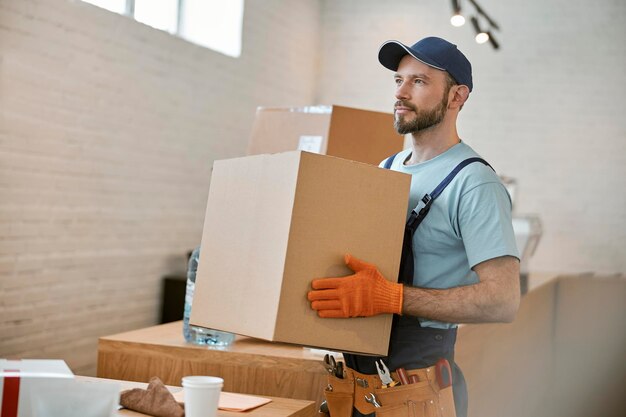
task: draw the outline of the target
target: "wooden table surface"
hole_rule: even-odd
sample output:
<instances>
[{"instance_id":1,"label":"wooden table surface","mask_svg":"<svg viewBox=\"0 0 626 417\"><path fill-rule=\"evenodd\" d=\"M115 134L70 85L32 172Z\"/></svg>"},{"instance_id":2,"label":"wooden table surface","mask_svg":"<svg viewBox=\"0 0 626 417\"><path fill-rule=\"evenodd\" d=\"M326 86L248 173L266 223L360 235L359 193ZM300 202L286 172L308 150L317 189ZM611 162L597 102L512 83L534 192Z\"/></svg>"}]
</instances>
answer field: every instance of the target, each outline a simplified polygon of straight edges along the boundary
<instances>
[{"instance_id":1,"label":"wooden table surface","mask_svg":"<svg viewBox=\"0 0 626 417\"><path fill-rule=\"evenodd\" d=\"M99 338L97 377L130 381L147 382L152 376L157 376L167 385L179 386L183 375L212 375L224 378L224 391L240 393L316 401L316 408L323 399L323 391L327 384L326 378L327 374L323 364L323 356L325 352L282 343L274 343L238 335L232 345L225 348L199 346L186 343L182 335L182 321L165 324ZM342 355L336 354L337 359Z\"/></svg>"},{"instance_id":2,"label":"wooden table surface","mask_svg":"<svg viewBox=\"0 0 626 417\"><path fill-rule=\"evenodd\" d=\"M246 417L314 417L317 413L314 401L290 399L267 396L263 396L272 400L272 401L264 405L244 413L231 411L218 410L217 417L241 417L243 414ZM116 380L121 386L121 390L137 388L147 388L147 383ZM127 409L120 409L113 415L117 417L144 417L148 415ZM106 379L80 376L76 376L76 380L96 382L103 380L109 381L112 379ZM167 385L167 387L173 394L184 389L179 386L173 386Z\"/></svg>"}]
</instances>

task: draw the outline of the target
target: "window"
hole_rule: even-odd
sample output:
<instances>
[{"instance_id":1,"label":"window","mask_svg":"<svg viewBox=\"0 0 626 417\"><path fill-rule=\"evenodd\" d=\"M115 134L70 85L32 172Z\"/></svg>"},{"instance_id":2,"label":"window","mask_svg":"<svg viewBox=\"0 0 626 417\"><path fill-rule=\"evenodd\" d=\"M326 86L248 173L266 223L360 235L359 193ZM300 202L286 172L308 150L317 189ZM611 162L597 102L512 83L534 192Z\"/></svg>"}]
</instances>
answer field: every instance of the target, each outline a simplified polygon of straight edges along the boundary
<instances>
[{"instance_id":1,"label":"window","mask_svg":"<svg viewBox=\"0 0 626 417\"><path fill-rule=\"evenodd\" d=\"M178 28L178 16L179 0L134 0L133 15L134 19L157 29L163 30L176 35Z\"/></svg>"},{"instance_id":2,"label":"window","mask_svg":"<svg viewBox=\"0 0 626 417\"><path fill-rule=\"evenodd\" d=\"M121 14L127 14L127 0L82 0L88 3L92 4L110 11Z\"/></svg>"},{"instance_id":3,"label":"window","mask_svg":"<svg viewBox=\"0 0 626 417\"><path fill-rule=\"evenodd\" d=\"M230 56L237 57L241 55L241 40L243 13L243 1L223 0L183 0L184 6L181 11L181 36L190 41L223 53Z\"/></svg>"},{"instance_id":4,"label":"window","mask_svg":"<svg viewBox=\"0 0 626 417\"><path fill-rule=\"evenodd\" d=\"M181 37L189 41L233 57L240 57L242 48L242 35L244 0L82 0L89 3L116 13L125 15L145 24Z\"/></svg>"}]
</instances>

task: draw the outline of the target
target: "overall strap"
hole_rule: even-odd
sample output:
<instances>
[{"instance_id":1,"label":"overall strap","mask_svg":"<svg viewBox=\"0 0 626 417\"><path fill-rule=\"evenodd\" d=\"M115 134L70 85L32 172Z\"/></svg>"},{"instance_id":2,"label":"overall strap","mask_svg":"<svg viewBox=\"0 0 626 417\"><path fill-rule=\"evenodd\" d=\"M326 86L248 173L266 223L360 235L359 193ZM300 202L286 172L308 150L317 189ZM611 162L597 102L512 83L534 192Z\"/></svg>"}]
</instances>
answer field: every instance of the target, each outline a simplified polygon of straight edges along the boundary
<instances>
[{"instance_id":1,"label":"overall strap","mask_svg":"<svg viewBox=\"0 0 626 417\"><path fill-rule=\"evenodd\" d=\"M413 250L412 246L413 242L413 236L416 230L428 213L434 200L438 197L460 171L466 166L472 163L477 162L483 163L493 169L486 161L478 157L471 157L460 162L444 179L430 194L425 194L410 214L405 227L403 242L402 253L399 277L399 282L412 285L414 271ZM385 163L385 167L390 166L395 156L388 158Z\"/></svg>"},{"instance_id":2,"label":"overall strap","mask_svg":"<svg viewBox=\"0 0 626 417\"><path fill-rule=\"evenodd\" d=\"M384 167L386 169L390 169L393 162L395 158L398 154L398 153L395 154L389 157L385 160Z\"/></svg>"},{"instance_id":3,"label":"overall strap","mask_svg":"<svg viewBox=\"0 0 626 417\"><path fill-rule=\"evenodd\" d=\"M425 194L417 205L413 210L406 225L411 228L413 232L428 212L432 203L441 193L464 167L475 162L479 162L493 169L490 164L483 159L478 157L472 157L464 160L459 163L444 179L430 194ZM397 154L394 154L386 159L384 165L385 170L390 168Z\"/></svg>"},{"instance_id":4,"label":"overall strap","mask_svg":"<svg viewBox=\"0 0 626 417\"><path fill-rule=\"evenodd\" d=\"M413 234L430 209L433 202L449 184L460 171L466 166L475 162L480 162L493 169L486 161L478 157L473 157L464 160L457 165L444 179L430 194L425 194L412 211L406 226L412 229L411 234Z\"/></svg>"},{"instance_id":5,"label":"overall strap","mask_svg":"<svg viewBox=\"0 0 626 417\"><path fill-rule=\"evenodd\" d=\"M493 170L490 164L483 159L478 157L473 157L464 160L457 165L448 175L430 194L430 198L433 200L439 196L439 195L458 173L460 171L466 166L474 162L479 162L489 167Z\"/></svg>"}]
</instances>

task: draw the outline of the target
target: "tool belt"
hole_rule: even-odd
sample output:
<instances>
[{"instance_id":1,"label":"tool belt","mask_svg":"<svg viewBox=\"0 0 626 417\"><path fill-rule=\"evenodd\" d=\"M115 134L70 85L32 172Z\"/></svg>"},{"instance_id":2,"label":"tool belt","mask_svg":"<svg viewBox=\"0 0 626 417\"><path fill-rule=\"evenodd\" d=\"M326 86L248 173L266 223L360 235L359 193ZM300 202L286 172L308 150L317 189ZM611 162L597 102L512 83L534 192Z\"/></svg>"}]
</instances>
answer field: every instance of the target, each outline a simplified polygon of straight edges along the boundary
<instances>
[{"instance_id":1,"label":"tool belt","mask_svg":"<svg viewBox=\"0 0 626 417\"><path fill-rule=\"evenodd\" d=\"M329 411L331 417L352 417L353 407L363 414L376 413L376 417L456 417L453 394L451 385L441 388L436 376L436 366L426 368L406 370L406 376L413 382L384 388L381 379L378 375L363 374L346 367L342 379L329 372L328 379L328 384L325 390L325 396ZM401 380L396 372L391 372L392 378L396 381Z\"/></svg>"}]
</instances>

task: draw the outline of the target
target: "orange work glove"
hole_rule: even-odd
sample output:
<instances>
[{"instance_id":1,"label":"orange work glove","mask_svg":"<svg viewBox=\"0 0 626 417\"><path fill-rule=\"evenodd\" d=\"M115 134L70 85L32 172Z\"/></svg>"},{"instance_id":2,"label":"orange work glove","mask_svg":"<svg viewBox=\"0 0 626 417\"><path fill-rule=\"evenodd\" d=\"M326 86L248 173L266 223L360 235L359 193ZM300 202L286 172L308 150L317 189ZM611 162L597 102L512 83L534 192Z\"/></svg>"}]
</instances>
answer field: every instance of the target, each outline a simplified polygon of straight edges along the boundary
<instances>
[{"instance_id":1,"label":"orange work glove","mask_svg":"<svg viewBox=\"0 0 626 417\"><path fill-rule=\"evenodd\" d=\"M392 283L384 278L375 265L364 262L346 253L345 262L348 267L354 271L354 275L343 277L314 279L312 283L313 290L308 293L308 300L312 302L311 307L318 312L318 317L329 318L366 317L384 313L392 313L401 314L403 298L403 284Z\"/></svg>"}]
</instances>

